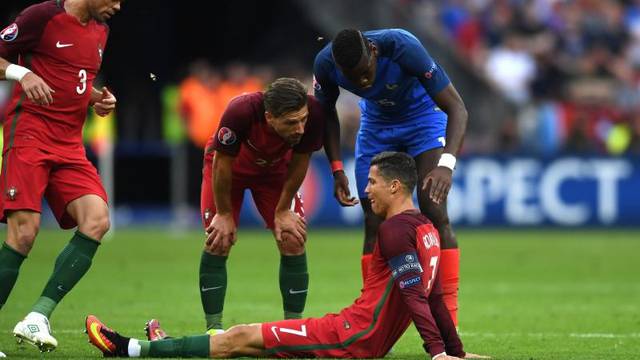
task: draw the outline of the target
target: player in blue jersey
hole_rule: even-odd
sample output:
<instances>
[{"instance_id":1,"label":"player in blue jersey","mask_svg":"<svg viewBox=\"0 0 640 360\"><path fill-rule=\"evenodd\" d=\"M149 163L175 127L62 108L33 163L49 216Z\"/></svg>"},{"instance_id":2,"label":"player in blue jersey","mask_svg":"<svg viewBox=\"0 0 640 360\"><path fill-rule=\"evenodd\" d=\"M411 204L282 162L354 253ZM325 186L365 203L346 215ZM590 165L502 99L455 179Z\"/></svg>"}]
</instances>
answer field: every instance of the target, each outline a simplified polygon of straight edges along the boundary
<instances>
[{"instance_id":1,"label":"player in blue jersey","mask_svg":"<svg viewBox=\"0 0 640 360\"><path fill-rule=\"evenodd\" d=\"M446 207L446 198L452 183L452 174L465 131L468 115L463 101L444 70L430 55L414 35L402 29L389 29L361 32L354 29L346 29L339 32L332 42L319 52L314 62L314 88L316 98L324 104L328 111L325 149L333 170L335 195L342 206L353 206L359 202L350 194L347 178L343 170L340 151L340 130L335 104L339 95L339 87L360 96L361 122L356 141L356 179L358 194L365 216L365 238L362 261L362 271L365 278L378 227L382 220L374 214L364 191L371 159L381 151L403 151L409 153L416 161L421 184L417 190L420 209L434 223L440 234L442 245L441 269L445 302L457 326L457 297L459 278L459 254L457 241L450 225Z\"/></svg>"}]
</instances>

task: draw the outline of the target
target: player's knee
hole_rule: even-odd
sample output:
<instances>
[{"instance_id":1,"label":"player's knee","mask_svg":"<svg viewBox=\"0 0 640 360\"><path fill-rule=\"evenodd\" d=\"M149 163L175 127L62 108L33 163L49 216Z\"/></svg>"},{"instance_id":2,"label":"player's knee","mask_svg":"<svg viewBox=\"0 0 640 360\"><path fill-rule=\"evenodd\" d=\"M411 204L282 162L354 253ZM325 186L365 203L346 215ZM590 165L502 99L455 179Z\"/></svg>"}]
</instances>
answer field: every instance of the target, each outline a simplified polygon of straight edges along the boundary
<instances>
[{"instance_id":1,"label":"player's knee","mask_svg":"<svg viewBox=\"0 0 640 360\"><path fill-rule=\"evenodd\" d=\"M216 335L211 338L212 343L215 347L216 357L225 358L233 357L239 355L241 349L245 347L249 337L248 326L244 325L238 325L231 328L222 334Z\"/></svg>"},{"instance_id":2,"label":"player's knee","mask_svg":"<svg viewBox=\"0 0 640 360\"><path fill-rule=\"evenodd\" d=\"M281 236L283 240L277 243L280 253L285 256L291 256L300 255L305 252L305 246L304 244L305 238L301 243L294 235L287 232L284 232Z\"/></svg>"},{"instance_id":3,"label":"player's knee","mask_svg":"<svg viewBox=\"0 0 640 360\"><path fill-rule=\"evenodd\" d=\"M108 212L106 213L95 214L87 218L83 224L80 224L79 229L81 232L90 237L99 241L107 233L110 228L110 221L109 217Z\"/></svg>"},{"instance_id":4,"label":"player's knee","mask_svg":"<svg viewBox=\"0 0 640 360\"><path fill-rule=\"evenodd\" d=\"M39 231L39 226L37 223L29 222L19 222L16 228L15 237L7 239L10 246L20 253L25 255L29 253L33 246L36 237Z\"/></svg>"}]
</instances>

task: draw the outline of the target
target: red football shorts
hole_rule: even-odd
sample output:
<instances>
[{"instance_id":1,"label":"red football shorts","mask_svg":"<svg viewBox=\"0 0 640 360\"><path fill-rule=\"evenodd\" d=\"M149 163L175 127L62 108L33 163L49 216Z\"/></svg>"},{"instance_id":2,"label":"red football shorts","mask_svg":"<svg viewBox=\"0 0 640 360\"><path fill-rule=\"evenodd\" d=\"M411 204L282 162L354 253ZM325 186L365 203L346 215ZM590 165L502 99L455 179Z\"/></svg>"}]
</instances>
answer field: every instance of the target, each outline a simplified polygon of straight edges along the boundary
<instances>
[{"instance_id":1,"label":"red football shorts","mask_svg":"<svg viewBox=\"0 0 640 360\"><path fill-rule=\"evenodd\" d=\"M68 229L78 226L76 222L65 209L70 202L85 195L94 194L99 196L107 203L107 196L95 167L85 158L67 158L52 154L35 147L19 147L8 150L3 157L0 179L0 187L2 191L0 199L0 221L6 223L8 211L21 210L29 210L41 212L43 194L48 203L61 228Z\"/></svg>"},{"instance_id":2,"label":"red football shorts","mask_svg":"<svg viewBox=\"0 0 640 360\"><path fill-rule=\"evenodd\" d=\"M245 178L234 176L232 180L231 199L235 224L239 224L239 218L245 190L250 190L257 209L269 229L274 229L274 221L275 211L285 180L285 176L256 178L255 177ZM216 212L213 192L212 161L205 161L203 168L203 174L201 190L201 213L204 229L208 226ZM294 197L291 209L300 216L304 217L304 210L301 196L298 192Z\"/></svg>"},{"instance_id":3,"label":"red football shorts","mask_svg":"<svg viewBox=\"0 0 640 360\"><path fill-rule=\"evenodd\" d=\"M328 314L320 318L294 319L263 323L261 328L265 349L269 357L286 358L351 358L362 357L361 353L358 357L348 349L350 344L341 344L338 327L345 326L345 321L339 314Z\"/></svg>"}]
</instances>

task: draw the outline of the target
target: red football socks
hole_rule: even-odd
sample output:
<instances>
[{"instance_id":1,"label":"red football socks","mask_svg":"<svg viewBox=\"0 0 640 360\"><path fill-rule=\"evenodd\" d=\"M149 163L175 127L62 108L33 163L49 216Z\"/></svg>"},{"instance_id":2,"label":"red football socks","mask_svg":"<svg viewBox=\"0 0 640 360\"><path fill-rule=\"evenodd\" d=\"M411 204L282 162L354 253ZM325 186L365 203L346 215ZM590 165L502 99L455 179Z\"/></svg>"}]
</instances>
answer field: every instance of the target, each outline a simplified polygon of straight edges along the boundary
<instances>
[{"instance_id":1,"label":"red football socks","mask_svg":"<svg viewBox=\"0 0 640 360\"><path fill-rule=\"evenodd\" d=\"M453 249L445 249L441 250L440 274L443 291L443 299L447 308L456 327L458 326L457 316L458 304L459 274L459 262L460 252L458 248Z\"/></svg>"}]
</instances>

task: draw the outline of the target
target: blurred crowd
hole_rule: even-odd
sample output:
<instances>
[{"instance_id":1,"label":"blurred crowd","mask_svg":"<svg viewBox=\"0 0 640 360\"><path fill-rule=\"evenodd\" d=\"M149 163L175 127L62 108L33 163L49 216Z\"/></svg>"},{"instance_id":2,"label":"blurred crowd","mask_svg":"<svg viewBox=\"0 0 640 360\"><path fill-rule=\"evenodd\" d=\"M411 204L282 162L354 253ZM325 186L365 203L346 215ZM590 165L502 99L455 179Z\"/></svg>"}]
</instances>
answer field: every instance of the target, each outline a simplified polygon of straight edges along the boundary
<instances>
[{"instance_id":1,"label":"blurred crowd","mask_svg":"<svg viewBox=\"0 0 640 360\"><path fill-rule=\"evenodd\" d=\"M202 148L217 128L221 117L229 102L235 97L244 93L261 91L276 78L282 76L298 78L308 87L309 93L313 94L312 79L312 74L296 64L286 64L282 66L250 66L246 63L238 62L231 63L223 68L212 66L207 60L199 59L191 64L187 75L178 85L178 96L177 107L178 113L184 124L188 137L195 146ZM359 98L352 94L344 92L336 105L342 125L342 137L343 145L346 150L353 151L355 144L355 138L359 125Z\"/></svg>"},{"instance_id":2,"label":"blurred crowd","mask_svg":"<svg viewBox=\"0 0 640 360\"><path fill-rule=\"evenodd\" d=\"M514 109L503 118L489 119L499 124L490 148L505 153L516 153L551 156L564 153L609 154L640 154L640 0L402 0L403 5L417 6L426 11L413 11L423 25L440 38L445 48L454 51L455 59L476 74L482 83L494 88ZM297 62L291 59L279 64L257 65L234 62L215 67L204 58L193 62L183 69L184 77L175 84L162 84L174 89L171 105L167 107L167 98L163 98L164 109L171 108L193 144L202 148L217 126L222 113L232 98L243 93L263 90L266 85L279 76L297 77L305 82L311 91L311 64ZM359 126L358 97L343 91L337 106L342 126L343 147L353 151L355 135ZM0 85L0 120L3 115L10 84L2 81ZM130 117L118 123L121 140L134 140L124 128L139 116ZM466 137L471 141L475 134L470 130ZM470 108L470 121L474 121L474 109ZM128 107L121 106L120 115L126 113ZM480 151L469 146L467 153ZM435 45L425 43L428 49Z\"/></svg>"},{"instance_id":3,"label":"blurred crowd","mask_svg":"<svg viewBox=\"0 0 640 360\"><path fill-rule=\"evenodd\" d=\"M611 154L640 153L640 1L590 0L468 0L428 1L421 1L423 6L432 7L443 36L454 45L458 56L470 63L471 67L502 94L516 109L510 118L504 120L499 138L501 150L549 155L566 152Z\"/></svg>"}]
</instances>

